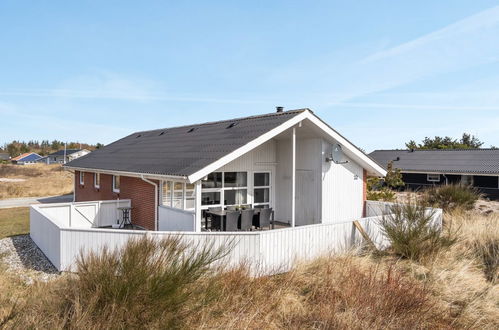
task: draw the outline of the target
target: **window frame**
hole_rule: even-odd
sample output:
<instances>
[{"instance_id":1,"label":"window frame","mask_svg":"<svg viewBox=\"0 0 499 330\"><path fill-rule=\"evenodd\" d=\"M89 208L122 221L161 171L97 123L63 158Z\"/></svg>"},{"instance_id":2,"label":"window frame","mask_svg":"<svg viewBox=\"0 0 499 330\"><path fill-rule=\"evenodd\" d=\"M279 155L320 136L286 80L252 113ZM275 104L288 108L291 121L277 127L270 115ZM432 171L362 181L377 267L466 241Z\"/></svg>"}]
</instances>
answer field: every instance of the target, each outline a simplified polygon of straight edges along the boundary
<instances>
[{"instance_id":1,"label":"window frame","mask_svg":"<svg viewBox=\"0 0 499 330\"><path fill-rule=\"evenodd\" d=\"M195 192L196 187L192 183L192 189L187 187L187 185L191 185L186 182L178 181L167 180L163 180L161 183L161 205L167 207L178 209L191 211L195 209L195 202L193 207L189 208L187 206L187 200L195 200L196 197ZM182 208L174 207L174 201L180 201L181 201ZM179 193L182 192L182 198L175 198L175 193ZM182 189L175 189L175 184L182 184ZM165 188L169 185L168 189L166 191ZM189 196L186 195L189 193Z\"/></svg>"},{"instance_id":2,"label":"window frame","mask_svg":"<svg viewBox=\"0 0 499 330\"><path fill-rule=\"evenodd\" d=\"M259 206L263 206L267 205L270 208L272 204L272 171L268 170L259 170L253 172L253 178L252 176L253 184L252 188L253 190L253 207L255 208ZM269 201L260 203L255 202L255 189L269 189ZM255 174L259 174L262 173L268 173L269 176L268 185L264 186L257 186L255 183Z\"/></svg>"},{"instance_id":3,"label":"window frame","mask_svg":"<svg viewBox=\"0 0 499 330\"><path fill-rule=\"evenodd\" d=\"M440 182L441 180L441 174L429 173L427 173L427 181L430 182ZM436 179L436 176L438 176L438 179ZM434 176L433 177L433 178L430 177Z\"/></svg>"},{"instance_id":4,"label":"window frame","mask_svg":"<svg viewBox=\"0 0 499 330\"><path fill-rule=\"evenodd\" d=\"M248 199L249 191L249 179L248 177L250 172L248 171L222 171L222 184L221 203L222 207L229 206L240 205L244 205L248 204L249 198ZM246 173L246 184L247 185L243 186L225 187L225 173L239 173L237 172ZM235 203L237 204L225 204L225 191L229 191L232 190L246 190L246 202L241 204ZM237 174L236 177L237 179Z\"/></svg>"},{"instance_id":5,"label":"window frame","mask_svg":"<svg viewBox=\"0 0 499 330\"><path fill-rule=\"evenodd\" d=\"M114 193L120 193L120 189L121 183L120 176L118 175L113 175L112 182L112 189ZM118 178L118 188L116 188L116 178Z\"/></svg>"},{"instance_id":6,"label":"window frame","mask_svg":"<svg viewBox=\"0 0 499 330\"><path fill-rule=\"evenodd\" d=\"M100 187L100 173L94 173L94 188L99 189Z\"/></svg>"},{"instance_id":7,"label":"window frame","mask_svg":"<svg viewBox=\"0 0 499 330\"><path fill-rule=\"evenodd\" d=\"M84 176L85 172L81 171L79 173L79 184L82 186L84 186Z\"/></svg>"}]
</instances>

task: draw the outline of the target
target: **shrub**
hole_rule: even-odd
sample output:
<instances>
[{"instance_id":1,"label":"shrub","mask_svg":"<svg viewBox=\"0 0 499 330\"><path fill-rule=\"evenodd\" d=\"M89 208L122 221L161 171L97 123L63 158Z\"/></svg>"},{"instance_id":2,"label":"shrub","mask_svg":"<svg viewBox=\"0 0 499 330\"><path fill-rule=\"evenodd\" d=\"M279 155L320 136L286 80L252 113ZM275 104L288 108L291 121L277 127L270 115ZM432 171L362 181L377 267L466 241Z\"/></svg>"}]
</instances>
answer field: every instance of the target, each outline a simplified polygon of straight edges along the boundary
<instances>
[{"instance_id":1,"label":"shrub","mask_svg":"<svg viewBox=\"0 0 499 330\"><path fill-rule=\"evenodd\" d=\"M395 193L388 187L384 185L384 181L377 177L371 177L367 179L367 199L370 200L376 201L380 200L385 201L395 201Z\"/></svg>"},{"instance_id":2,"label":"shrub","mask_svg":"<svg viewBox=\"0 0 499 330\"><path fill-rule=\"evenodd\" d=\"M448 229L447 233L443 233L439 225L433 222L435 211L428 209L422 204L396 204L390 207L390 214L384 216L380 221L381 229L386 238L390 241L393 252L400 256L414 260L418 260L425 256L431 255L443 248L448 247L456 242L455 234Z\"/></svg>"},{"instance_id":3,"label":"shrub","mask_svg":"<svg viewBox=\"0 0 499 330\"><path fill-rule=\"evenodd\" d=\"M153 327L176 328L185 317L186 301L194 301L194 304L203 304L211 292L205 290L201 293L199 288L192 284L211 272L213 263L223 257L228 251L227 247L215 248L211 245L189 247L178 238L170 238L163 240L144 238L138 240L130 240L122 250L112 250L104 249L98 254L90 254L77 260L77 276L70 276L54 296L60 296L55 312L65 328L77 325L93 327L97 323L102 328L142 328Z\"/></svg>"},{"instance_id":4,"label":"shrub","mask_svg":"<svg viewBox=\"0 0 499 330\"><path fill-rule=\"evenodd\" d=\"M366 196L367 200L378 201L382 200L380 201L390 202L395 201L396 197L395 194L396 193L391 190L385 187L384 187L379 190L373 191L367 191L367 195Z\"/></svg>"},{"instance_id":5,"label":"shrub","mask_svg":"<svg viewBox=\"0 0 499 330\"><path fill-rule=\"evenodd\" d=\"M451 185L445 185L432 187L424 191L424 200L427 204L444 209L444 210L449 211L458 208L468 210L473 208L476 202L482 195L474 188L469 186L453 184Z\"/></svg>"}]
</instances>

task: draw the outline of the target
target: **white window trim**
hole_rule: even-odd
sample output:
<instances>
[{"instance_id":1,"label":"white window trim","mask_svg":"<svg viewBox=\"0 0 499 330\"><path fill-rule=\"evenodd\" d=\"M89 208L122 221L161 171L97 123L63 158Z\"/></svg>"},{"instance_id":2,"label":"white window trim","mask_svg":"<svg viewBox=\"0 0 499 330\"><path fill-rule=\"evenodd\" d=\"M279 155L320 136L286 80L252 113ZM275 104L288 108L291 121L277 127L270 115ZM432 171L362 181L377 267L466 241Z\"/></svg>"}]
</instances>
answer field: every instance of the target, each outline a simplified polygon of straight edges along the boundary
<instances>
[{"instance_id":1,"label":"white window trim","mask_svg":"<svg viewBox=\"0 0 499 330\"><path fill-rule=\"evenodd\" d=\"M119 176L113 175L112 180L112 188L113 192L118 193L120 193L120 188L115 188L116 185L115 184L116 177L120 177ZM121 182L120 180L120 184L121 186Z\"/></svg>"},{"instance_id":2,"label":"white window trim","mask_svg":"<svg viewBox=\"0 0 499 330\"><path fill-rule=\"evenodd\" d=\"M83 187L84 183L84 176L85 172L80 171L79 174L79 181L80 185L82 185Z\"/></svg>"},{"instance_id":3,"label":"white window trim","mask_svg":"<svg viewBox=\"0 0 499 330\"><path fill-rule=\"evenodd\" d=\"M439 174L427 174L427 181L430 182L440 182L441 178L441 175ZM438 176L438 179L435 177Z\"/></svg>"},{"instance_id":4,"label":"white window trim","mask_svg":"<svg viewBox=\"0 0 499 330\"><path fill-rule=\"evenodd\" d=\"M100 188L100 173L94 173L94 187L98 189ZM99 184L97 184L97 177L99 177Z\"/></svg>"}]
</instances>

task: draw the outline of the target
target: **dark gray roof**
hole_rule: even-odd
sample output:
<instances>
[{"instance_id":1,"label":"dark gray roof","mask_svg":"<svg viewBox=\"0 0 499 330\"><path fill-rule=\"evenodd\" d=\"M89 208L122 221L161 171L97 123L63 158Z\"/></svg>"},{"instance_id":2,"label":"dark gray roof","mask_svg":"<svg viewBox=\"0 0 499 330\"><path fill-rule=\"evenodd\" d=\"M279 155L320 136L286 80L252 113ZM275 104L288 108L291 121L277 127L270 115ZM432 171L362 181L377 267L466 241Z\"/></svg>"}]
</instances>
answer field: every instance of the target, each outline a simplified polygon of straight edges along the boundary
<instances>
[{"instance_id":1,"label":"dark gray roof","mask_svg":"<svg viewBox=\"0 0 499 330\"><path fill-rule=\"evenodd\" d=\"M64 149L62 149L48 155L49 156L64 156ZM83 149L66 149L66 155L69 155L80 151Z\"/></svg>"},{"instance_id":2,"label":"dark gray roof","mask_svg":"<svg viewBox=\"0 0 499 330\"><path fill-rule=\"evenodd\" d=\"M437 150L377 150L368 155L386 169L388 162L393 161L393 166L403 171L420 172L425 173L429 172L473 174L499 174L499 149L441 149Z\"/></svg>"},{"instance_id":3,"label":"dark gray roof","mask_svg":"<svg viewBox=\"0 0 499 330\"><path fill-rule=\"evenodd\" d=\"M200 124L138 132L132 134L105 146L66 164L66 166L71 167L150 174L181 176L189 176L267 132L273 129L308 109L301 109L282 112Z\"/></svg>"}]
</instances>

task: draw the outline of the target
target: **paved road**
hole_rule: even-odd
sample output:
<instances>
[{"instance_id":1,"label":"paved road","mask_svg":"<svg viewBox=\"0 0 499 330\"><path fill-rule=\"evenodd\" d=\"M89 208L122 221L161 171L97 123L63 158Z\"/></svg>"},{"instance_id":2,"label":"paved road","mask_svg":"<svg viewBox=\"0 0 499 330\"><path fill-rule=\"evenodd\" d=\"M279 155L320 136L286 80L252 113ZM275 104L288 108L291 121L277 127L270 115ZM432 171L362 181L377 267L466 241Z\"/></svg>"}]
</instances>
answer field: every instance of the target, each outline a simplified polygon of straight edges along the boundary
<instances>
[{"instance_id":1,"label":"paved road","mask_svg":"<svg viewBox=\"0 0 499 330\"><path fill-rule=\"evenodd\" d=\"M39 204L56 203L73 202L73 195L69 193L69 195L38 197L19 198L9 199L0 200L0 208L26 207L32 204Z\"/></svg>"}]
</instances>

